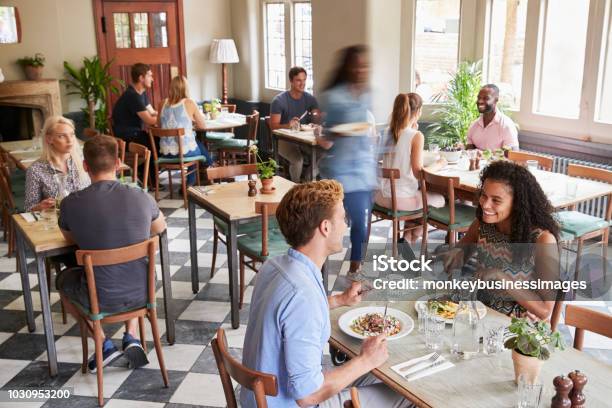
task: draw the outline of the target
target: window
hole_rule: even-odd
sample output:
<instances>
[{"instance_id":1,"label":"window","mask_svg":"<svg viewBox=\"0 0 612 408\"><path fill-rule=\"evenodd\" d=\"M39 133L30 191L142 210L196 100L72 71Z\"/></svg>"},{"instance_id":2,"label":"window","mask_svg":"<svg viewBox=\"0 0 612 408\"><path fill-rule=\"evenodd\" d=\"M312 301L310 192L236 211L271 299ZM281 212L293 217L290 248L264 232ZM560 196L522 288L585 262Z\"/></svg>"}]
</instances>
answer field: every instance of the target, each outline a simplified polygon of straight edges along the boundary
<instances>
[{"instance_id":1,"label":"window","mask_svg":"<svg viewBox=\"0 0 612 408\"><path fill-rule=\"evenodd\" d=\"M589 0L544 1L541 8L538 45L538 51L536 65L536 86L534 98L534 112L554 116L575 119L579 119L585 57L587 30L589 23Z\"/></svg>"},{"instance_id":2,"label":"window","mask_svg":"<svg viewBox=\"0 0 612 408\"><path fill-rule=\"evenodd\" d=\"M149 48L148 18L147 13L134 13L133 16L134 32L134 36L135 48Z\"/></svg>"},{"instance_id":3,"label":"window","mask_svg":"<svg viewBox=\"0 0 612 408\"><path fill-rule=\"evenodd\" d=\"M288 79L287 74L291 66L302 66L307 72L307 79L306 90L312 93L313 85L312 31L311 2L286 0L282 2L264 2L264 38L265 84L266 88L277 90L285 90Z\"/></svg>"},{"instance_id":4,"label":"window","mask_svg":"<svg viewBox=\"0 0 612 408\"><path fill-rule=\"evenodd\" d=\"M20 43L20 35L19 16L16 7L6 6L0 6L0 44Z\"/></svg>"},{"instance_id":5,"label":"window","mask_svg":"<svg viewBox=\"0 0 612 408\"><path fill-rule=\"evenodd\" d=\"M598 101L596 105L596 111L595 120L598 121L612 124L612 2L608 1L606 7L602 44L599 71L600 78L598 84Z\"/></svg>"},{"instance_id":6,"label":"window","mask_svg":"<svg viewBox=\"0 0 612 408\"><path fill-rule=\"evenodd\" d=\"M458 60L460 9L460 0L416 0L416 20L414 50L414 76L415 91L423 97L424 102L443 101L435 97L441 92L444 91L452 73L456 69Z\"/></svg>"},{"instance_id":7,"label":"window","mask_svg":"<svg viewBox=\"0 0 612 408\"><path fill-rule=\"evenodd\" d=\"M520 106L526 23L527 19L527 0L492 0L490 9L489 26L489 34L485 73L486 82L496 84L500 89L500 100L503 105L514 110L518 110Z\"/></svg>"},{"instance_id":8,"label":"window","mask_svg":"<svg viewBox=\"0 0 612 408\"><path fill-rule=\"evenodd\" d=\"M131 46L130 26L128 13L113 13L114 26L115 36L115 44L117 48L130 48Z\"/></svg>"},{"instance_id":9,"label":"window","mask_svg":"<svg viewBox=\"0 0 612 408\"><path fill-rule=\"evenodd\" d=\"M312 27L311 4L302 2L294 4L294 61L294 65L303 67L307 72L307 77L306 90L312 94L313 88L313 77L312 54Z\"/></svg>"}]
</instances>

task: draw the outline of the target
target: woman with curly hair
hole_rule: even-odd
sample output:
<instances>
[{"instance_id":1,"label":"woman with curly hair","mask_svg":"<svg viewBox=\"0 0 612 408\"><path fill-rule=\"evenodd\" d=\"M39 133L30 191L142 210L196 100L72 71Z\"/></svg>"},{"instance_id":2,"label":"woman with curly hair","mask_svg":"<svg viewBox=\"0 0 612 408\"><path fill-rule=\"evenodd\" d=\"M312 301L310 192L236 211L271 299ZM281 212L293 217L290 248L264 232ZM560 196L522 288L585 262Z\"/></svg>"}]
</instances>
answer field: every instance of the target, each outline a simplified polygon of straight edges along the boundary
<instances>
[{"instance_id":1,"label":"woman with curly hair","mask_svg":"<svg viewBox=\"0 0 612 408\"><path fill-rule=\"evenodd\" d=\"M522 166L508 161L497 161L492 163L483 170L480 177L480 196L475 219L465 236L459 242L460 247L473 248L464 259L469 258L466 265L474 269L474 277L485 280L516 281L520 280L527 281L535 279L548 280L559 280L558 244L559 226L553 216L554 209L532 173ZM502 313L518 317L523 316L544 320L548 319L554 306L554 292L542 290L510 289L505 291L491 290L480 290L477 298L490 307Z\"/></svg>"}]
</instances>

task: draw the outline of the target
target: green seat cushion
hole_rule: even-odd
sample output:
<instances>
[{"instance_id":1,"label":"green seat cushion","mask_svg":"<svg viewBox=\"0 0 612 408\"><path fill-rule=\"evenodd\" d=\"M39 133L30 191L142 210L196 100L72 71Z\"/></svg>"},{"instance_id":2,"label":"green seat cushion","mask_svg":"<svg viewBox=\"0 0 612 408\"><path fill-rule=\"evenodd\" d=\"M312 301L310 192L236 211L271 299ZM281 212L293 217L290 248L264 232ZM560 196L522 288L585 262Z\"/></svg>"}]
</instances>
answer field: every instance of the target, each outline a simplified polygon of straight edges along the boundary
<instances>
[{"instance_id":1,"label":"green seat cushion","mask_svg":"<svg viewBox=\"0 0 612 408\"><path fill-rule=\"evenodd\" d=\"M242 224L238 224L238 228L237 235L249 234L254 232L261 231L261 218L259 218L250 222ZM218 231L223 235L227 235L228 227L226 223L218 217L214 216L213 219ZM279 227L277 220L274 216L269 216L269 229L278 229Z\"/></svg>"},{"instance_id":2,"label":"green seat cushion","mask_svg":"<svg viewBox=\"0 0 612 408\"><path fill-rule=\"evenodd\" d=\"M141 185L140 181L138 180L134 182L132 177L130 176L125 176L118 180L122 183L120 184L129 185L127 186L138 188L146 192L148 192L148 188L144 189Z\"/></svg>"},{"instance_id":3,"label":"green seat cushion","mask_svg":"<svg viewBox=\"0 0 612 408\"><path fill-rule=\"evenodd\" d=\"M590 232L598 230L610 226L610 223L604 219L585 214L577 211L561 211L556 214L563 231L578 237L582 236Z\"/></svg>"},{"instance_id":4,"label":"green seat cushion","mask_svg":"<svg viewBox=\"0 0 612 408\"><path fill-rule=\"evenodd\" d=\"M261 232L252 233L240 236L237 240L238 250L247 255L256 256L262 258L261 252L262 248L262 241ZM268 234L268 257L272 257L285 254L290 246L286 243L285 238L279 230L271 229Z\"/></svg>"},{"instance_id":5,"label":"green seat cushion","mask_svg":"<svg viewBox=\"0 0 612 408\"><path fill-rule=\"evenodd\" d=\"M394 213L392 209L380 206L381 205L375 204L374 203L373 210L384 214L390 217L398 217L414 215L418 214L422 214L422 210L408 211L397 211Z\"/></svg>"},{"instance_id":6,"label":"green seat cushion","mask_svg":"<svg viewBox=\"0 0 612 408\"><path fill-rule=\"evenodd\" d=\"M474 220L476 216L475 214L476 208L468 205L457 203L455 206L455 222L453 225L449 225L450 221L450 207L447 205L443 207L437 208L430 206L428 210L428 217L433 220L450 226L453 229L468 227Z\"/></svg>"},{"instance_id":7,"label":"green seat cushion","mask_svg":"<svg viewBox=\"0 0 612 408\"><path fill-rule=\"evenodd\" d=\"M213 144L213 148L217 149L238 148L246 148L250 140L245 139L241 139L230 138L218 141ZM253 140L255 141L251 141L250 145L257 144L257 140Z\"/></svg>"},{"instance_id":8,"label":"green seat cushion","mask_svg":"<svg viewBox=\"0 0 612 408\"><path fill-rule=\"evenodd\" d=\"M234 134L231 132L219 132L207 131L205 136L205 140L212 141L217 141L229 139L234 137Z\"/></svg>"},{"instance_id":9,"label":"green seat cushion","mask_svg":"<svg viewBox=\"0 0 612 408\"><path fill-rule=\"evenodd\" d=\"M179 164L180 162L179 158L178 158L159 157L157 161L158 164ZM199 161L203 163L206 163L206 157L202 155L200 155L196 156L184 157L183 160L185 162Z\"/></svg>"},{"instance_id":10,"label":"green seat cushion","mask_svg":"<svg viewBox=\"0 0 612 408\"><path fill-rule=\"evenodd\" d=\"M559 241L562 242L569 242L574 240L575 238L576 237L572 234L561 230L560 233Z\"/></svg>"}]
</instances>

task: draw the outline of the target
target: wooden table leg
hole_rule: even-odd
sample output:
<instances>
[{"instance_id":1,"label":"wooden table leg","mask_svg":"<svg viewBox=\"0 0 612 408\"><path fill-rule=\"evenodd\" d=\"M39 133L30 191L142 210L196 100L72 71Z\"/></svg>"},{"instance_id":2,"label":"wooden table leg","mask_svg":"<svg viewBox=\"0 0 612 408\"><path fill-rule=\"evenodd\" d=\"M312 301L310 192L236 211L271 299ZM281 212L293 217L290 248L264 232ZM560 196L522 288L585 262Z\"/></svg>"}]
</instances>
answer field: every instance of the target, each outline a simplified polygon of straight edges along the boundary
<instances>
[{"instance_id":1,"label":"wooden table leg","mask_svg":"<svg viewBox=\"0 0 612 408\"><path fill-rule=\"evenodd\" d=\"M160 257L162 273L162 284L164 303L167 342L170 344L175 344L175 315L174 315L171 301L172 299L171 274L170 274L167 230L164 230L160 235Z\"/></svg>"},{"instance_id":2,"label":"wooden table leg","mask_svg":"<svg viewBox=\"0 0 612 408\"><path fill-rule=\"evenodd\" d=\"M21 279L27 323L29 332L32 332L36 330L32 301L32 297L27 268L26 251L26 246L21 231L17 228L15 228L18 262L18 266Z\"/></svg>"},{"instance_id":3,"label":"wooden table leg","mask_svg":"<svg viewBox=\"0 0 612 408\"><path fill-rule=\"evenodd\" d=\"M45 256L36 253L36 262L39 285L44 330L46 343L49 367L49 373L52 378L58 375L58 367L53 328L53 324L50 305L49 294L49 288L47 287L47 283L45 267Z\"/></svg>"},{"instance_id":4,"label":"wooden table leg","mask_svg":"<svg viewBox=\"0 0 612 408\"><path fill-rule=\"evenodd\" d=\"M240 326L239 311L239 289L238 268L237 245L237 225L236 221L230 221L228 224L228 232L226 237L226 241L228 258L229 284L229 290L231 306L231 316L232 328L236 329Z\"/></svg>"},{"instance_id":5,"label":"wooden table leg","mask_svg":"<svg viewBox=\"0 0 612 408\"><path fill-rule=\"evenodd\" d=\"M188 205L188 217L189 229L190 249L191 271L192 290L194 294L197 294L199 290L199 276L198 272L197 249L197 235L196 226L195 207L195 203L189 198Z\"/></svg>"}]
</instances>

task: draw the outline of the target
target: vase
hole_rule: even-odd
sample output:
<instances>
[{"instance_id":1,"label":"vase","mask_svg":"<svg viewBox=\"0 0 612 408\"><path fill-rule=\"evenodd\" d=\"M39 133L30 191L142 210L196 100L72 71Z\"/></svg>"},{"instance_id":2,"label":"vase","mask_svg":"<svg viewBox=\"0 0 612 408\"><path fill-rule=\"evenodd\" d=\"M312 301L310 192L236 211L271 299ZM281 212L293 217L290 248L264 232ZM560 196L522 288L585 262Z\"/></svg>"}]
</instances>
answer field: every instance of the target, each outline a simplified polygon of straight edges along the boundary
<instances>
[{"instance_id":1,"label":"vase","mask_svg":"<svg viewBox=\"0 0 612 408\"><path fill-rule=\"evenodd\" d=\"M530 356L526 356L514 350L512 352L512 358L514 367L515 377L515 381L518 385L518 380L520 375L523 375L526 383L531 384L535 384L540 373L543 361L535 357Z\"/></svg>"},{"instance_id":2,"label":"vase","mask_svg":"<svg viewBox=\"0 0 612 408\"><path fill-rule=\"evenodd\" d=\"M261 179L262 187L260 191L263 194L270 194L274 193L275 188L273 185L273 178L270 178L266 179Z\"/></svg>"},{"instance_id":3,"label":"vase","mask_svg":"<svg viewBox=\"0 0 612 408\"><path fill-rule=\"evenodd\" d=\"M36 67L28 65L24 67L24 69L25 75L28 80L39 80L42 78L43 68L42 66L36 66Z\"/></svg>"}]
</instances>

